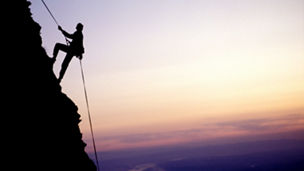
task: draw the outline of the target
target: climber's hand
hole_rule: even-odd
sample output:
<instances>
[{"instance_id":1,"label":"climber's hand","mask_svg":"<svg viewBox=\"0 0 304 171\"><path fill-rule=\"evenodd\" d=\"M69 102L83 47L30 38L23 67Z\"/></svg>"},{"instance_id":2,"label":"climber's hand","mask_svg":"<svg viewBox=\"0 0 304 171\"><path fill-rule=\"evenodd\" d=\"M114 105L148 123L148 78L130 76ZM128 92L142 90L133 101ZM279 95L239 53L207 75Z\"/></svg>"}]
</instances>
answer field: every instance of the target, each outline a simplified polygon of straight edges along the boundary
<instances>
[{"instance_id":1,"label":"climber's hand","mask_svg":"<svg viewBox=\"0 0 304 171\"><path fill-rule=\"evenodd\" d=\"M81 61L83 57L84 56L80 55L76 58L79 58Z\"/></svg>"},{"instance_id":2,"label":"climber's hand","mask_svg":"<svg viewBox=\"0 0 304 171\"><path fill-rule=\"evenodd\" d=\"M61 32L63 30L61 26L58 26L58 28Z\"/></svg>"}]
</instances>

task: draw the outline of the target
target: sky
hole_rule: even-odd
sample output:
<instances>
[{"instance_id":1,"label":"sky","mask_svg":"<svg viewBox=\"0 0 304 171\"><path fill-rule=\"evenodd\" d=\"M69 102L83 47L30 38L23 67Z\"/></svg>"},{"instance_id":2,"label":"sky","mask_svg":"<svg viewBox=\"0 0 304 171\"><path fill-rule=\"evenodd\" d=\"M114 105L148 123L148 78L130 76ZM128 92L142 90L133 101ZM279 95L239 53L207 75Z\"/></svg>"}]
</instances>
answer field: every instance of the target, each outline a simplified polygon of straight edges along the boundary
<instances>
[{"instance_id":1,"label":"sky","mask_svg":"<svg viewBox=\"0 0 304 171\"><path fill-rule=\"evenodd\" d=\"M304 0L156 0L64 0L44 0L63 29L71 33L75 31L75 25L79 22L84 24L84 41L85 51L83 63L87 88L97 147L98 151L105 151L132 148L158 146L206 141L219 138L266 134L299 130L304 129ZM78 106L82 121L80 126L88 145L87 150L92 150L90 133L80 70L79 61L75 57L70 64L61 85L63 90ZM34 20L40 24L43 46L50 57L56 42L65 43L64 38L40 0L32 0L31 10ZM60 52L54 67L54 72L58 76L64 53Z\"/></svg>"}]
</instances>

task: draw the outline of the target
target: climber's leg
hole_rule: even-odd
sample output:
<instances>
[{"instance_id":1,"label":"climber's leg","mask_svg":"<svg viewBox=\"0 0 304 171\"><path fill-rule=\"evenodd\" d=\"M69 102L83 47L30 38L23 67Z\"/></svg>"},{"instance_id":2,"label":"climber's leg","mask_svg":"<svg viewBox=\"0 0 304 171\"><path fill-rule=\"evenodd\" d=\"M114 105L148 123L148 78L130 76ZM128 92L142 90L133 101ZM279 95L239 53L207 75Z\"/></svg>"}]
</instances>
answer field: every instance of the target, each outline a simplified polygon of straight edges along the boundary
<instances>
[{"instance_id":1,"label":"climber's leg","mask_svg":"<svg viewBox=\"0 0 304 171\"><path fill-rule=\"evenodd\" d=\"M55 61L58 54L59 50L66 52L67 52L69 47L67 45L59 43L56 43L54 47L53 54L53 60Z\"/></svg>"},{"instance_id":2,"label":"climber's leg","mask_svg":"<svg viewBox=\"0 0 304 171\"><path fill-rule=\"evenodd\" d=\"M67 54L62 64L58 80L60 83L64 75L71 60L73 56L72 54L68 53Z\"/></svg>"}]
</instances>

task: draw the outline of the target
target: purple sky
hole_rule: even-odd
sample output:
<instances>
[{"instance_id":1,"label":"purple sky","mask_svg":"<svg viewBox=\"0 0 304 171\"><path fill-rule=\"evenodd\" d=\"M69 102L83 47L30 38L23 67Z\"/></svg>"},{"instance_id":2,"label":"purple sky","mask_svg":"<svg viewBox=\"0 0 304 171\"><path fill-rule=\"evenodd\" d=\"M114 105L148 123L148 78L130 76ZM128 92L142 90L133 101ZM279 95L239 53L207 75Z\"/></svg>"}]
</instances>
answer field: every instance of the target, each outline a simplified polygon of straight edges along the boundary
<instances>
[{"instance_id":1,"label":"purple sky","mask_svg":"<svg viewBox=\"0 0 304 171\"><path fill-rule=\"evenodd\" d=\"M174 144L224 137L252 134L275 133L279 131L290 131L302 129L304 109L304 4L304 0L214 0L210 1L198 0L152 0L148 1L136 0L68 0L64 1L54 0L45 0L62 27L69 32L74 32L76 24L81 21L84 25L84 35L85 53L83 61L94 127L99 149L105 150ZM62 82L63 91L77 103L82 118L81 127L86 142L91 142L80 73L79 63L76 58L71 63ZM40 0L32 0L31 10L34 18L42 27L41 34L46 51L51 57L53 47L56 42L64 43L64 39L54 22ZM60 52L54 67L54 74L58 75L64 54Z\"/></svg>"}]
</instances>

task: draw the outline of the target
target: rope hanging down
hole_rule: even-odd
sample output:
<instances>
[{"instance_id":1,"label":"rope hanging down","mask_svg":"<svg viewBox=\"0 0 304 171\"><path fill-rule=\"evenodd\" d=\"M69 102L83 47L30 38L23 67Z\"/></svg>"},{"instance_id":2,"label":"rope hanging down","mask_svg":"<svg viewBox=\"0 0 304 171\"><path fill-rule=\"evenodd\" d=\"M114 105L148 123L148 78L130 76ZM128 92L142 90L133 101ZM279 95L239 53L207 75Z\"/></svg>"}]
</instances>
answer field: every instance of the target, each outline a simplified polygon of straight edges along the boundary
<instances>
[{"instance_id":1,"label":"rope hanging down","mask_svg":"<svg viewBox=\"0 0 304 171\"><path fill-rule=\"evenodd\" d=\"M91 117L90 113L89 106L88 98L85 84L85 79L84 75L83 68L81 60L80 59L80 64L82 79L83 83L84 91L86 102L87 109L89 121L91 134L92 138L93 145L95 157L97 167L97 171L101 170L99 168L99 162L96 148L94 135L93 133L93 129ZM49 13L53 19L57 26L59 26L59 25L56 19L44 1L45 0L41 0L44 5ZM69 43L69 42L65 36L65 39L67 43L68 45Z\"/></svg>"},{"instance_id":2,"label":"rope hanging down","mask_svg":"<svg viewBox=\"0 0 304 171\"><path fill-rule=\"evenodd\" d=\"M81 60L79 60L80 62L81 72L83 84L85 97L86 101L88 115L90 126L91 133L93 145L95 156L96 163L97 167L97 170L99 171L99 166L98 157L96 149L95 140L93 132L93 128L91 118L89 107L88 97L87 95L85 80L84 75L83 68Z\"/></svg>"}]
</instances>

